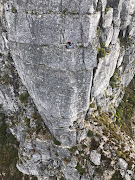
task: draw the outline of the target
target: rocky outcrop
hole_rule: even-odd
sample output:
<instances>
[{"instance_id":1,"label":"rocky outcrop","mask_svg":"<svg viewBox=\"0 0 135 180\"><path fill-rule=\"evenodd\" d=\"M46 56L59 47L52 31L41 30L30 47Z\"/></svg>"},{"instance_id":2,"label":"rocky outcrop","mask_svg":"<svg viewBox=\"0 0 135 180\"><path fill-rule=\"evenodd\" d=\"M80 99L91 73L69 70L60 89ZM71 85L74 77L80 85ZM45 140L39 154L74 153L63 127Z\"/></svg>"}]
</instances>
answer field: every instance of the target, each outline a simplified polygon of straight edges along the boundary
<instances>
[{"instance_id":1,"label":"rocky outcrop","mask_svg":"<svg viewBox=\"0 0 135 180\"><path fill-rule=\"evenodd\" d=\"M124 160L120 150L123 146L124 142L124 138L127 139L128 145L133 144L132 140L120 131L115 124L116 116L115 117L116 110L124 94L124 90L133 78L135 73L135 55L134 51L135 35L135 0L107 0L91 0L81 1L57 0L47 1L43 0L35 1L25 0L21 1L17 0L2 0L0 6L0 15L1 19L0 36L0 65L1 69L0 74L0 103L4 112L8 117L7 123L12 133L17 139L20 144L19 151L19 160L17 166L18 169L25 174L31 174L36 176L40 179L54 179L52 178L72 180L103 179L108 180L115 176L129 179L133 174L133 166L129 167L129 163ZM73 45L67 49L66 46L69 40ZM131 145L127 151L134 151L134 147ZM99 165L102 171L97 170ZM119 140L117 136L124 137ZM122 170L125 165L124 174ZM133 164L134 162L134 156L132 157Z\"/></svg>"}]
</instances>

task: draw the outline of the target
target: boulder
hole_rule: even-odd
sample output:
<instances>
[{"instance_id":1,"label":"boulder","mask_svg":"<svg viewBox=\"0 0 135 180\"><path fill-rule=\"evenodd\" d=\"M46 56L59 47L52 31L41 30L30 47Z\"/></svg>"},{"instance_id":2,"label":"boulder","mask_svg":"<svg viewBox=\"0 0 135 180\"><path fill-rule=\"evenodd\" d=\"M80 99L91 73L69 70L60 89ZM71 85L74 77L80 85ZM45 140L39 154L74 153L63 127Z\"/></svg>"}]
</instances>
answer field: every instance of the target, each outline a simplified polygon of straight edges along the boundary
<instances>
[{"instance_id":1,"label":"boulder","mask_svg":"<svg viewBox=\"0 0 135 180\"><path fill-rule=\"evenodd\" d=\"M126 170L128 166L128 164L124 159L120 158L119 159L118 164L121 169Z\"/></svg>"},{"instance_id":2,"label":"boulder","mask_svg":"<svg viewBox=\"0 0 135 180\"><path fill-rule=\"evenodd\" d=\"M90 160L96 165L100 165L101 161L101 154L99 154L96 150L92 150L94 151L91 151L90 156Z\"/></svg>"}]
</instances>

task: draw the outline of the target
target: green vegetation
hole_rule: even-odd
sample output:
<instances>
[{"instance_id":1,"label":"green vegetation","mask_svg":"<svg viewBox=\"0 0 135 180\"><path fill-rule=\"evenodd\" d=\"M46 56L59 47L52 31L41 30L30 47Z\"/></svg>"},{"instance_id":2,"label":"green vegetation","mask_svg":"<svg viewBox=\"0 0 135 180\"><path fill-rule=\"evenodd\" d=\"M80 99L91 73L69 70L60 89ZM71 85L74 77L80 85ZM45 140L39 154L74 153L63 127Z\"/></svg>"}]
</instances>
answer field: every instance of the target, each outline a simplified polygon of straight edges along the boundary
<instances>
[{"instance_id":1,"label":"green vegetation","mask_svg":"<svg viewBox=\"0 0 135 180\"><path fill-rule=\"evenodd\" d=\"M97 109L100 114L101 111L101 106L97 106Z\"/></svg>"},{"instance_id":2,"label":"green vegetation","mask_svg":"<svg viewBox=\"0 0 135 180\"><path fill-rule=\"evenodd\" d=\"M92 137L93 135L93 133L90 129L87 134L88 137Z\"/></svg>"},{"instance_id":3,"label":"green vegetation","mask_svg":"<svg viewBox=\"0 0 135 180\"><path fill-rule=\"evenodd\" d=\"M73 15L80 14L75 10L74 10L70 13Z\"/></svg>"},{"instance_id":4,"label":"green vegetation","mask_svg":"<svg viewBox=\"0 0 135 180\"><path fill-rule=\"evenodd\" d=\"M132 120L131 120L134 114L135 110L135 89L134 91L135 87L135 76L129 85L125 90L125 94L122 101L121 102L116 110L116 124L118 124L121 128L121 130L126 132L127 134L128 135L132 137L133 136L132 127Z\"/></svg>"},{"instance_id":5,"label":"green vegetation","mask_svg":"<svg viewBox=\"0 0 135 180\"><path fill-rule=\"evenodd\" d=\"M59 141L54 138L53 142L54 142L55 145L60 146L61 144Z\"/></svg>"},{"instance_id":6,"label":"green vegetation","mask_svg":"<svg viewBox=\"0 0 135 180\"><path fill-rule=\"evenodd\" d=\"M87 148L87 145L83 144L82 143L82 147L83 149Z\"/></svg>"},{"instance_id":7,"label":"green vegetation","mask_svg":"<svg viewBox=\"0 0 135 180\"><path fill-rule=\"evenodd\" d=\"M98 46L98 52L97 57L98 59L101 58L105 57L107 53L109 53L110 52L108 48L106 47L104 42L100 39L100 49Z\"/></svg>"},{"instance_id":8,"label":"green vegetation","mask_svg":"<svg viewBox=\"0 0 135 180\"><path fill-rule=\"evenodd\" d=\"M36 109L35 111L32 115L31 118L36 119L40 121L42 120L41 116L40 115Z\"/></svg>"},{"instance_id":9,"label":"green vegetation","mask_svg":"<svg viewBox=\"0 0 135 180\"><path fill-rule=\"evenodd\" d=\"M36 128L33 129L34 133L35 131L37 135L38 134L40 133L40 135L44 136L44 139L51 140L55 140L53 141L57 144L59 144L57 141L52 135L47 127L47 125L46 127L42 119L42 118L38 112L36 108L35 111L31 116L32 119L36 120ZM28 121L28 126L29 124L29 119Z\"/></svg>"},{"instance_id":10,"label":"green vegetation","mask_svg":"<svg viewBox=\"0 0 135 180\"><path fill-rule=\"evenodd\" d=\"M31 15L34 15L35 14L34 11L31 11Z\"/></svg>"},{"instance_id":11,"label":"green vegetation","mask_svg":"<svg viewBox=\"0 0 135 180\"><path fill-rule=\"evenodd\" d=\"M99 126L104 126L103 133L104 135L109 137L111 140L112 141L116 143L117 144L118 144L123 141L122 137L117 133L118 131L117 125L113 122L112 121L108 114L103 113L98 116L94 117L93 118L93 119L96 123L97 121Z\"/></svg>"},{"instance_id":12,"label":"green vegetation","mask_svg":"<svg viewBox=\"0 0 135 180\"><path fill-rule=\"evenodd\" d=\"M6 33L7 33L7 30L3 28L2 31Z\"/></svg>"},{"instance_id":13,"label":"green vegetation","mask_svg":"<svg viewBox=\"0 0 135 180\"><path fill-rule=\"evenodd\" d=\"M123 179L119 171L117 170L116 170L111 179L112 180L123 180Z\"/></svg>"},{"instance_id":14,"label":"green vegetation","mask_svg":"<svg viewBox=\"0 0 135 180\"><path fill-rule=\"evenodd\" d=\"M135 64L135 60L131 63L133 63L134 66Z\"/></svg>"},{"instance_id":15,"label":"green vegetation","mask_svg":"<svg viewBox=\"0 0 135 180\"><path fill-rule=\"evenodd\" d=\"M13 84L13 82L11 78L8 74L5 73L0 79L0 83L3 84L8 84L6 85Z\"/></svg>"},{"instance_id":16,"label":"green vegetation","mask_svg":"<svg viewBox=\"0 0 135 180\"><path fill-rule=\"evenodd\" d=\"M58 158L59 155L57 151L55 154Z\"/></svg>"},{"instance_id":17,"label":"green vegetation","mask_svg":"<svg viewBox=\"0 0 135 180\"><path fill-rule=\"evenodd\" d=\"M101 166L99 169L99 167L95 169L96 174L99 174L97 175L102 176L104 172L103 168Z\"/></svg>"},{"instance_id":18,"label":"green vegetation","mask_svg":"<svg viewBox=\"0 0 135 180\"><path fill-rule=\"evenodd\" d=\"M31 15L37 15L38 13L32 10L31 13Z\"/></svg>"},{"instance_id":19,"label":"green vegetation","mask_svg":"<svg viewBox=\"0 0 135 180\"><path fill-rule=\"evenodd\" d=\"M66 178L62 177L58 180L66 180L64 179Z\"/></svg>"},{"instance_id":20,"label":"green vegetation","mask_svg":"<svg viewBox=\"0 0 135 180\"><path fill-rule=\"evenodd\" d=\"M134 162L132 158L126 162L128 162L128 169L132 170L132 168L134 164Z\"/></svg>"},{"instance_id":21,"label":"green vegetation","mask_svg":"<svg viewBox=\"0 0 135 180\"><path fill-rule=\"evenodd\" d=\"M12 7L12 13L17 13L17 9L14 7Z\"/></svg>"},{"instance_id":22,"label":"green vegetation","mask_svg":"<svg viewBox=\"0 0 135 180\"><path fill-rule=\"evenodd\" d=\"M106 56L106 52L104 48L98 48L98 54L97 55L98 59L101 58L105 57Z\"/></svg>"},{"instance_id":23,"label":"green vegetation","mask_svg":"<svg viewBox=\"0 0 135 180\"><path fill-rule=\"evenodd\" d=\"M57 141L52 135L47 127L46 125L45 127L44 120L43 122L42 118L38 112L38 111L39 110L35 109L33 114L32 114L30 119L34 119L34 120L36 123L36 127L31 129L31 132L29 129L27 130L29 133L30 135L32 131L33 132L36 132L36 134L39 134L45 138L43 139L51 140L53 141L54 139L55 144L59 144ZM27 121L28 126L29 128L30 123L28 118Z\"/></svg>"},{"instance_id":24,"label":"green vegetation","mask_svg":"<svg viewBox=\"0 0 135 180\"><path fill-rule=\"evenodd\" d=\"M115 71L113 75L110 79L110 86L114 89L116 86L117 88L117 83L121 81L120 78L119 78L117 73Z\"/></svg>"},{"instance_id":25,"label":"green vegetation","mask_svg":"<svg viewBox=\"0 0 135 180\"><path fill-rule=\"evenodd\" d=\"M84 48L84 46L83 45L79 45L79 48Z\"/></svg>"},{"instance_id":26,"label":"green vegetation","mask_svg":"<svg viewBox=\"0 0 135 180\"><path fill-rule=\"evenodd\" d=\"M26 126L30 128L30 119L26 117L25 116L25 120L24 118L26 125Z\"/></svg>"},{"instance_id":27,"label":"green vegetation","mask_svg":"<svg viewBox=\"0 0 135 180\"><path fill-rule=\"evenodd\" d=\"M77 146L74 146L68 150L71 152L75 152L77 150Z\"/></svg>"},{"instance_id":28,"label":"green vegetation","mask_svg":"<svg viewBox=\"0 0 135 180\"><path fill-rule=\"evenodd\" d=\"M104 90L106 98L108 98L108 95L106 91Z\"/></svg>"},{"instance_id":29,"label":"green vegetation","mask_svg":"<svg viewBox=\"0 0 135 180\"><path fill-rule=\"evenodd\" d=\"M49 9L49 13L52 13L54 11L50 10Z\"/></svg>"},{"instance_id":30,"label":"green vegetation","mask_svg":"<svg viewBox=\"0 0 135 180\"><path fill-rule=\"evenodd\" d=\"M93 102L90 104L90 108L94 108L95 106L94 102Z\"/></svg>"},{"instance_id":31,"label":"green vegetation","mask_svg":"<svg viewBox=\"0 0 135 180\"><path fill-rule=\"evenodd\" d=\"M117 150L116 153L119 158L127 159L126 158L126 157L122 151Z\"/></svg>"},{"instance_id":32,"label":"green vegetation","mask_svg":"<svg viewBox=\"0 0 135 180\"><path fill-rule=\"evenodd\" d=\"M86 114L85 119L85 121L89 121L89 117L88 114Z\"/></svg>"},{"instance_id":33,"label":"green vegetation","mask_svg":"<svg viewBox=\"0 0 135 180\"><path fill-rule=\"evenodd\" d=\"M108 128L111 121L111 120L107 114L103 113L98 116L94 117L93 118L93 119L96 123L97 121L99 126L103 126L103 125L107 128Z\"/></svg>"},{"instance_id":34,"label":"green vegetation","mask_svg":"<svg viewBox=\"0 0 135 180\"><path fill-rule=\"evenodd\" d=\"M123 46L127 48L127 47L131 46L131 42L132 44L131 39L130 37L123 37L125 38L120 38L120 46L122 47Z\"/></svg>"},{"instance_id":35,"label":"green vegetation","mask_svg":"<svg viewBox=\"0 0 135 180\"><path fill-rule=\"evenodd\" d=\"M46 133L46 130L43 129L43 127L42 127L42 119L39 113L38 113L38 111L35 109L35 112L31 116L31 118L38 121L36 121L36 130L35 131L36 131L36 134L37 134L42 131L41 130L43 130L43 134L45 134ZM29 122L28 122L29 123ZM29 124L28 125L29 125Z\"/></svg>"},{"instance_id":36,"label":"green vegetation","mask_svg":"<svg viewBox=\"0 0 135 180\"><path fill-rule=\"evenodd\" d=\"M126 89L125 87L125 94L122 101L121 102L116 110L116 120L114 123L112 120L110 114L102 113L98 114L100 115L95 117L93 113L92 119L96 122L98 122L98 125L104 127L103 130L103 134L106 136L108 136L110 143L118 147L118 149L115 149L117 156L124 159L129 163L131 164L130 167L131 168L134 163L134 159L131 160L130 156L130 152L126 151L125 150L125 143L123 137L120 135L118 125L120 128L120 130L124 132L128 135L132 137L133 137L133 133L132 130L133 130L132 126L135 125L135 120L131 117L134 117L135 113L134 114L135 110L135 76ZM120 81L118 76L117 78L117 74L114 74L114 76L112 78L114 82L119 81ZM112 179L112 180L115 179L115 174ZM92 145L96 143L94 142L90 144ZM94 146L93 149L95 148L96 149Z\"/></svg>"},{"instance_id":37,"label":"green vegetation","mask_svg":"<svg viewBox=\"0 0 135 180\"><path fill-rule=\"evenodd\" d=\"M107 157L102 153L101 156L101 160L104 161L105 166L108 168L110 165L112 160L111 159Z\"/></svg>"},{"instance_id":38,"label":"green vegetation","mask_svg":"<svg viewBox=\"0 0 135 180\"><path fill-rule=\"evenodd\" d=\"M76 170L77 168L77 171L81 174L79 175L83 175L85 171L84 170L80 164L78 162L77 165L75 168Z\"/></svg>"},{"instance_id":39,"label":"green vegetation","mask_svg":"<svg viewBox=\"0 0 135 180\"><path fill-rule=\"evenodd\" d=\"M80 155L85 153L84 152L83 150L79 150L79 153Z\"/></svg>"},{"instance_id":40,"label":"green vegetation","mask_svg":"<svg viewBox=\"0 0 135 180\"><path fill-rule=\"evenodd\" d=\"M74 126L77 122L75 121L73 122Z\"/></svg>"},{"instance_id":41,"label":"green vegetation","mask_svg":"<svg viewBox=\"0 0 135 180\"><path fill-rule=\"evenodd\" d=\"M116 152L116 153L119 158L123 158L124 159L128 162L129 166L129 167L132 166L133 163L134 165L134 161L135 159L130 158L130 152L128 151L123 151L125 152L121 151L121 147L119 147L117 151Z\"/></svg>"},{"instance_id":42,"label":"green vegetation","mask_svg":"<svg viewBox=\"0 0 135 180\"><path fill-rule=\"evenodd\" d=\"M91 144L90 149L93 150L97 149L99 146L99 142L94 139L96 138L92 138L91 140Z\"/></svg>"},{"instance_id":43,"label":"green vegetation","mask_svg":"<svg viewBox=\"0 0 135 180\"><path fill-rule=\"evenodd\" d=\"M107 6L105 9L105 15L109 10L110 6Z\"/></svg>"},{"instance_id":44,"label":"green vegetation","mask_svg":"<svg viewBox=\"0 0 135 180\"><path fill-rule=\"evenodd\" d=\"M29 93L27 91L25 94L21 94L19 95L19 99L21 102L22 103L26 103L24 104L28 103L28 101Z\"/></svg>"},{"instance_id":45,"label":"green vegetation","mask_svg":"<svg viewBox=\"0 0 135 180\"><path fill-rule=\"evenodd\" d=\"M64 14L65 15L67 11L65 8L62 12L62 14Z\"/></svg>"},{"instance_id":46,"label":"green vegetation","mask_svg":"<svg viewBox=\"0 0 135 180\"><path fill-rule=\"evenodd\" d=\"M100 26L97 26L97 37L99 35L100 31Z\"/></svg>"}]
</instances>

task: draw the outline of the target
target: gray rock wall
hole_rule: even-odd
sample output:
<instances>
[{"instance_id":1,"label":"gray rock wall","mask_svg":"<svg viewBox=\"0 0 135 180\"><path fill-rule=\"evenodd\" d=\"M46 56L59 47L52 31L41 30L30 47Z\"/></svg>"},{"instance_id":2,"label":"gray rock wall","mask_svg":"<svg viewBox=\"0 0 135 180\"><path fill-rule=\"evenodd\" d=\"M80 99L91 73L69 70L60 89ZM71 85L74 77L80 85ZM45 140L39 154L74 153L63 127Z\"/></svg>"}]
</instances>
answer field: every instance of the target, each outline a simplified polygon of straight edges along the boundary
<instances>
[{"instance_id":1,"label":"gray rock wall","mask_svg":"<svg viewBox=\"0 0 135 180\"><path fill-rule=\"evenodd\" d=\"M95 110L100 107L102 111L110 112L115 110L122 98L124 93L124 89L131 81L135 73L135 55L134 51L135 35L135 0L107 0L96 1L92 0L53 0L49 1L45 0L2 0L0 6L0 15L1 19L0 36L0 65L1 69L0 74L0 104L2 104L4 110L10 117L7 123L11 131L20 143L19 158L17 168L25 174L31 174L36 176L40 179L49 179L65 177L65 179L76 180L99 179L98 175L94 177L94 171L96 175L96 167L88 161L92 150L91 140L87 138L88 129L95 130L102 135L102 128L98 130L91 124L86 125L85 117L86 118L87 111L90 116L94 110L89 104L94 102ZM21 102L20 96L28 91L31 96ZM116 86L112 87L111 82L113 75L117 76ZM105 175L102 178L106 180L112 177L113 172L108 170L109 176ZM72 42L71 48L67 49L66 46L67 40ZM84 156L81 148L82 144L87 146ZM104 166L102 159L99 158L97 165ZM43 120L35 112L35 105ZM90 158L95 160L96 163L95 155ZM82 170L86 169L82 176ZM82 169L79 167L81 163ZM41 121L39 126L38 121Z\"/></svg>"},{"instance_id":2,"label":"gray rock wall","mask_svg":"<svg viewBox=\"0 0 135 180\"><path fill-rule=\"evenodd\" d=\"M96 35L96 31L100 16L100 12L94 12L93 14L89 14L90 8L89 9L91 3L94 9L94 3L90 1L83 3L79 6L78 2L70 3L66 1L61 3L60 1L47 4L42 1L37 4L28 2L19 3L21 1L9 1L5 6L5 17L7 22L8 38L12 55L18 72L23 82L27 88L46 124L55 137L59 139L65 145L76 145L76 129L70 130L69 128L78 118L83 120L89 106L90 93L93 73L93 69L97 64L96 55L97 51L95 46L91 44ZM65 44L70 40L73 44L70 49L66 49ZM68 8L67 3L70 5Z\"/></svg>"}]
</instances>

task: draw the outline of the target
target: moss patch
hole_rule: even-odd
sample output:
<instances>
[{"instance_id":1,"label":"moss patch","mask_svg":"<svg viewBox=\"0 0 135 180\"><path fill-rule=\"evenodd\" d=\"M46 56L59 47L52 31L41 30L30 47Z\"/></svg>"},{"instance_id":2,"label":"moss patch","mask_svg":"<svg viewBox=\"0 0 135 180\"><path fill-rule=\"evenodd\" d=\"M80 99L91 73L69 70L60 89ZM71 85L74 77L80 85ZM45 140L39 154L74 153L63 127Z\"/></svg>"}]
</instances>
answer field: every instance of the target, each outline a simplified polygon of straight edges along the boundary
<instances>
[{"instance_id":1,"label":"moss patch","mask_svg":"<svg viewBox=\"0 0 135 180\"><path fill-rule=\"evenodd\" d=\"M97 56L98 58L102 58L106 56L106 52L104 48L98 48L98 52Z\"/></svg>"},{"instance_id":2,"label":"moss patch","mask_svg":"<svg viewBox=\"0 0 135 180\"><path fill-rule=\"evenodd\" d=\"M77 168L77 171L81 174L79 175L83 175L85 171L84 170L80 164L78 162L77 165L75 168L76 170Z\"/></svg>"}]
</instances>

